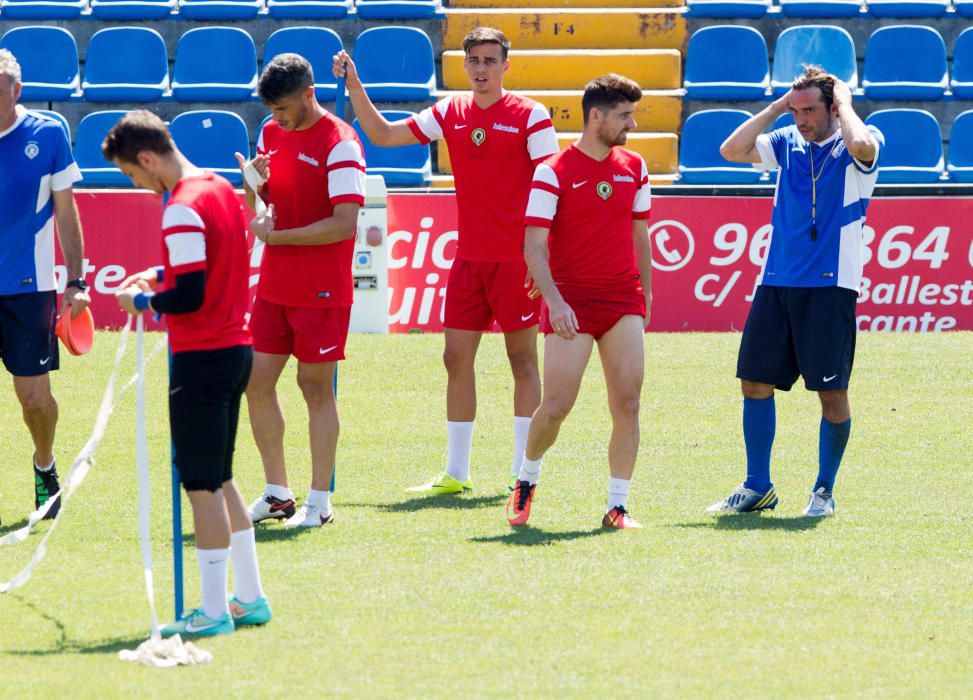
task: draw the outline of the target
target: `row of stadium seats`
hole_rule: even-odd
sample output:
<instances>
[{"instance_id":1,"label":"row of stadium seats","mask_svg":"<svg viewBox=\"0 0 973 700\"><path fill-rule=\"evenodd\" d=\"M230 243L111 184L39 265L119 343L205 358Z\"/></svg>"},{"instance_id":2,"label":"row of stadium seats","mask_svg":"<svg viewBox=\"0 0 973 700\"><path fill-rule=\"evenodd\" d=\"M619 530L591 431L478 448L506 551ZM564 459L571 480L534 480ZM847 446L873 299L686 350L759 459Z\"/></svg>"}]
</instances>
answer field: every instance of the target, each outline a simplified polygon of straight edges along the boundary
<instances>
[{"instance_id":1,"label":"row of stadium seats","mask_svg":"<svg viewBox=\"0 0 973 700\"><path fill-rule=\"evenodd\" d=\"M776 6L769 0L686 0L689 16L695 18L758 18L775 11L789 17L834 18L844 17L848 18L863 17L885 18L940 17L973 17L973 0L893 0L867 0L867 4L859 0L779 0Z\"/></svg>"},{"instance_id":2,"label":"row of stadium seats","mask_svg":"<svg viewBox=\"0 0 973 700\"><path fill-rule=\"evenodd\" d=\"M143 27L115 27L97 31L88 42L83 82L80 75L77 44L68 30L52 26L29 26L12 29L0 38L0 48L10 49L22 66L24 101L58 101L82 99L92 102L152 102L170 98L180 102L241 101L254 100L258 74L256 47L249 34L240 28L200 27L182 34L175 52L171 83L165 42L157 31ZM426 33L414 27L389 26L367 29L358 36L353 49L357 68L369 95L376 101L429 101L435 86L435 65L432 45ZM312 64L319 99L334 99L337 84L331 74L331 58L343 45L335 31L321 27L294 27L277 30L268 38L263 51L265 63L280 53L295 52L305 56Z\"/></svg>"},{"instance_id":3,"label":"row of stadium seats","mask_svg":"<svg viewBox=\"0 0 973 700\"><path fill-rule=\"evenodd\" d=\"M339 19L355 13L363 19L419 19L440 18L444 14L441 0L343 0L265 0L213 0L117 0L73 0L4 0L0 6L0 19L15 20L54 19L137 20L167 19L212 20L250 20L262 17L275 19L308 18Z\"/></svg>"},{"instance_id":4,"label":"row of stadium seats","mask_svg":"<svg viewBox=\"0 0 973 700\"><path fill-rule=\"evenodd\" d=\"M237 186L243 185L234 155L235 151L249 155L251 141L246 124L240 116L231 112L216 110L195 110L178 114L170 123L170 129L177 146L194 164L221 174ZM126 112L112 110L93 112L85 116L78 124L74 140L74 154L83 176L82 187L127 187L132 183L120 170L101 156L101 145L107 132ZM416 145L399 148L377 148L367 139L356 120L353 124L363 143L368 173L384 176L388 186L411 186L428 185L431 174L430 149L428 145ZM71 142L71 129L66 119L56 112L37 110L59 120ZM412 116L410 112L388 111L382 114L393 121Z\"/></svg>"},{"instance_id":5,"label":"row of stadium seats","mask_svg":"<svg viewBox=\"0 0 973 700\"><path fill-rule=\"evenodd\" d=\"M928 111L913 109L890 109L873 112L863 121L878 128L885 137L886 147L882 155L878 183L934 183L945 179L959 183L973 183L973 110L965 111L956 117L951 127L948 162L944 169L944 153L940 124ZM749 165L726 162L719 154L720 145L736 128L752 115L745 110L702 110L689 116L684 125L680 144L679 169L681 181L688 184L752 184L769 177ZM773 124L773 130L794 123L791 114L784 114Z\"/></svg>"},{"instance_id":6,"label":"row of stadium seats","mask_svg":"<svg viewBox=\"0 0 973 700\"><path fill-rule=\"evenodd\" d=\"M769 66L767 45L761 33L748 25L703 27L692 35L687 48L684 85L688 99L742 100L763 99L769 92L775 97L784 94L805 63L819 64L846 82L853 91L869 99L904 100L940 100L950 87L953 97L973 99L973 28L967 28L957 38L953 52L952 81L948 79L946 46L940 34L931 27L916 25L883 26L871 34L866 47L862 82L860 88L854 41L846 30L838 26L810 25L790 27L781 32L775 45L772 75Z\"/></svg>"}]
</instances>

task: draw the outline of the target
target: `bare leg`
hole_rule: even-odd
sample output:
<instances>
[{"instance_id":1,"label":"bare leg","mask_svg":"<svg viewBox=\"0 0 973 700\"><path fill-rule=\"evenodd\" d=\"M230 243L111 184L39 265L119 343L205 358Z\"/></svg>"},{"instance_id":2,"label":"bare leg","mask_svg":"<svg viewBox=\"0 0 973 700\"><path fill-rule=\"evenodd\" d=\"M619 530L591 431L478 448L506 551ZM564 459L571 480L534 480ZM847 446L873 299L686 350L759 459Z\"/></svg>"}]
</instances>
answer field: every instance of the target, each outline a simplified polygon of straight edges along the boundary
<instances>
[{"instance_id":1,"label":"bare leg","mask_svg":"<svg viewBox=\"0 0 973 700\"><path fill-rule=\"evenodd\" d=\"M298 366L297 381L308 409L308 421L312 466L311 489L328 492L334 470L340 425L333 385L336 362L310 363L299 362Z\"/></svg>"},{"instance_id":2,"label":"bare leg","mask_svg":"<svg viewBox=\"0 0 973 700\"><path fill-rule=\"evenodd\" d=\"M192 507L197 549L224 549L230 547L230 523L225 503L223 489L214 492L203 490L194 490L186 492Z\"/></svg>"},{"instance_id":3,"label":"bare leg","mask_svg":"<svg viewBox=\"0 0 973 700\"><path fill-rule=\"evenodd\" d=\"M255 352L253 366L246 393L251 426L255 442L260 453L267 483L288 487L284 453L284 419L276 391L276 384L290 356Z\"/></svg>"},{"instance_id":4,"label":"bare leg","mask_svg":"<svg viewBox=\"0 0 973 700\"><path fill-rule=\"evenodd\" d=\"M537 327L533 326L526 329L505 334L505 342L507 354L514 380L514 416L530 417L541 401L541 386L538 368L537 340Z\"/></svg>"},{"instance_id":5,"label":"bare leg","mask_svg":"<svg viewBox=\"0 0 973 700\"><path fill-rule=\"evenodd\" d=\"M483 332L445 328L445 346L443 360L447 373L447 420L453 422L469 422L474 420L476 412L475 361L477 351Z\"/></svg>"},{"instance_id":6,"label":"bare leg","mask_svg":"<svg viewBox=\"0 0 973 700\"><path fill-rule=\"evenodd\" d=\"M639 415L641 390L644 374L644 353L643 320L641 316L630 315L623 318L599 340L598 345L606 382L609 409L612 420L612 431L609 444L608 457L611 476L618 479L630 480L634 471L640 440Z\"/></svg>"},{"instance_id":7,"label":"bare leg","mask_svg":"<svg viewBox=\"0 0 973 700\"><path fill-rule=\"evenodd\" d=\"M58 406L51 390L49 374L37 375L39 376L23 377L14 376L13 381L16 395L22 407L23 418L31 435L35 450L34 459L37 466L46 467L54 460L53 446L58 415Z\"/></svg>"}]
</instances>

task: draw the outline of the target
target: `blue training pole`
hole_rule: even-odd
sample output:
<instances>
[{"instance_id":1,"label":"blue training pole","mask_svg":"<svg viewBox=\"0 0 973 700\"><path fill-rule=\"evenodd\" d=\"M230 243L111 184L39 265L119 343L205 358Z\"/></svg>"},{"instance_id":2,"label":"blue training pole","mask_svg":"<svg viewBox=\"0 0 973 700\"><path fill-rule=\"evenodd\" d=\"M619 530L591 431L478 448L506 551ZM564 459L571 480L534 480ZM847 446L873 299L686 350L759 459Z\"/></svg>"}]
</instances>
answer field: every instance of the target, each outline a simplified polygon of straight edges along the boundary
<instances>
[{"instance_id":1,"label":"blue training pole","mask_svg":"<svg viewBox=\"0 0 973 700\"><path fill-rule=\"evenodd\" d=\"M337 81L334 112L336 116L343 120L345 119L345 97L346 83L344 77L339 77Z\"/></svg>"},{"instance_id":2,"label":"blue training pole","mask_svg":"<svg viewBox=\"0 0 973 700\"><path fill-rule=\"evenodd\" d=\"M337 400L338 388L338 369L336 364L334 376L333 381L333 386L335 397ZM335 463L331 481L329 490L333 493L335 490L336 464Z\"/></svg>"}]
</instances>

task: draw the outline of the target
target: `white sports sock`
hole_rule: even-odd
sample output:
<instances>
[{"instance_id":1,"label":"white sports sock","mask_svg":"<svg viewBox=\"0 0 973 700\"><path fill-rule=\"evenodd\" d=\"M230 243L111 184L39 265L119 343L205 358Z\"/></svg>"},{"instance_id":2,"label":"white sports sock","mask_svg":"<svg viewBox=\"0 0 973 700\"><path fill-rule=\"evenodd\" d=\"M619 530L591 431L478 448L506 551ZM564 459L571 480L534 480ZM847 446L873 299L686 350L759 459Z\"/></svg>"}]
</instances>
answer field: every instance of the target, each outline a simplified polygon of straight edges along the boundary
<instances>
[{"instance_id":1,"label":"white sports sock","mask_svg":"<svg viewBox=\"0 0 973 700\"><path fill-rule=\"evenodd\" d=\"M474 422L447 421L447 461L446 472L451 476L461 482L469 481L470 475L470 459Z\"/></svg>"},{"instance_id":2,"label":"white sports sock","mask_svg":"<svg viewBox=\"0 0 973 700\"><path fill-rule=\"evenodd\" d=\"M306 501L307 505L314 505L320 507L325 514L331 513L330 495L330 491L323 491L310 489Z\"/></svg>"},{"instance_id":3,"label":"white sports sock","mask_svg":"<svg viewBox=\"0 0 973 700\"><path fill-rule=\"evenodd\" d=\"M293 499L293 494L290 488L275 484L267 483L264 490L264 495L268 495L281 500L285 500Z\"/></svg>"},{"instance_id":4,"label":"white sports sock","mask_svg":"<svg viewBox=\"0 0 973 700\"><path fill-rule=\"evenodd\" d=\"M519 474L521 464L523 460L531 421L531 417L527 417L515 416L513 420L514 444L514 451L510 474Z\"/></svg>"},{"instance_id":5,"label":"white sports sock","mask_svg":"<svg viewBox=\"0 0 973 700\"><path fill-rule=\"evenodd\" d=\"M36 460L34 463L36 469L41 472L48 472L54 468L56 460L52 459L51 463L45 467L42 467L36 464Z\"/></svg>"},{"instance_id":6,"label":"white sports sock","mask_svg":"<svg viewBox=\"0 0 973 700\"><path fill-rule=\"evenodd\" d=\"M218 619L228 613L227 588L227 576L229 557L229 548L207 549L197 548L196 552L200 571L202 595L202 606L204 614L211 619Z\"/></svg>"},{"instance_id":7,"label":"white sports sock","mask_svg":"<svg viewBox=\"0 0 973 700\"><path fill-rule=\"evenodd\" d=\"M252 603L263 595L255 544L255 532L252 527L231 533L231 545L230 552L232 561L234 577L234 594L242 603Z\"/></svg>"},{"instance_id":8,"label":"white sports sock","mask_svg":"<svg viewBox=\"0 0 973 700\"><path fill-rule=\"evenodd\" d=\"M621 479L610 477L609 482L608 511L617 506L626 507L629 488L631 480Z\"/></svg>"},{"instance_id":9,"label":"white sports sock","mask_svg":"<svg viewBox=\"0 0 973 700\"><path fill-rule=\"evenodd\" d=\"M543 457L536 460L527 459L525 455L519 473L519 480L526 481L532 485L536 484L539 478Z\"/></svg>"}]
</instances>

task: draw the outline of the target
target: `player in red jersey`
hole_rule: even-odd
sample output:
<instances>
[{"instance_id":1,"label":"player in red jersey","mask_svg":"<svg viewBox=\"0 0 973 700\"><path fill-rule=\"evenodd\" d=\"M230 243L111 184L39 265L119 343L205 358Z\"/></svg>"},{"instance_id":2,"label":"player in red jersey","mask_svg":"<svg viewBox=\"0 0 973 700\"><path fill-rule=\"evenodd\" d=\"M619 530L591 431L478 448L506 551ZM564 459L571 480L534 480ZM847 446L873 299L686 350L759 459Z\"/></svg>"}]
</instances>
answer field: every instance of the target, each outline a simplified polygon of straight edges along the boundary
<instances>
[{"instance_id":1,"label":"player in red jersey","mask_svg":"<svg viewBox=\"0 0 973 700\"><path fill-rule=\"evenodd\" d=\"M175 462L192 507L203 604L161 631L166 634L209 636L233 631L236 626L268 623L272 614L261 587L253 528L245 502L232 479L232 463L240 405L253 362L252 342L246 318L248 308L247 219L232 186L222 177L197 168L178 151L165 124L152 113L142 110L127 114L108 132L102 147L103 154L131 178L134 185L171 196L162 218L162 249L164 265L132 275L122 282L116 296L121 307L132 314L148 310L166 315L172 354L169 397L170 424ZM235 595L227 602L228 557L233 559Z\"/></svg>"},{"instance_id":2,"label":"player in red jersey","mask_svg":"<svg viewBox=\"0 0 973 700\"><path fill-rule=\"evenodd\" d=\"M636 126L632 113L642 94L636 82L611 73L586 85L582 103L585 125L581 140L536 167L527 211L525 257L536 287L532 292L542 294L550 310L545 325L544 394L532 421L518 482L507 503L507 514L510 525L526 525L543 455L555 442L561 425L575 402L593 345L597 343L605 377L612 428L608 451L610 474L608 507L602 525L613 528L641 528L626 512L627 496L639 445L639 403L644 370L643 336L651 304L651 253L646 222L651 208L647 168L641 156L623 148L629 131Z\"/></svg>"},{"instance_id":3,"label":"player in red jersey","mask_svg":"<svg viewBox=\"0 0 973 700\"><path fill-rule=\"evenodd\" d=\"M315 99L313 74L309 62L294 53L276 56L264 69L257 88L261 98L270 108L273 118L264 125L257 143L258 155L250 162L262 182L259 195L269 204L267 212L251 221L251 228L264 246L257 292L251 320L255 350L254 367L247 393L252 430L264 465L266 491L250 507L253 521L287 517L286 527L318 527L333 520L330 493L340 423L333 387L337 361L343 360L353 300L352 261L359 209L364 203L364 159L361 143L352 127L324 110ZM305 502L297 511L288 483L284 455L284 421L275 386L291 354L298 359L297 380L307 405L312 469L310 490ZM246 194L251 207L255 204L255 194L247 185ZM241 168L246 172L248 163L237 153Z\"/></svg>"},{"instance_id":4,"label":"player in red jersey","mask_svg":"<svg viewBox=\"0 0 973 700\"><path fill-rule=\"evenodd\" d=\"M350 58L344 51L334 57L334 75L345 76L351 101L363 130L377 146L400 146L442 139L448 147L454 172L459 216L458 247L446 288L444 362L447 372L447 460L445 472L408 491L428 494L460 493L471 489L470 458L476 403L474 362L482 334L497 322L504 333L506 349L514 380L514 451L509 480L510 489L517 478L531 416L540 401L540 384L537 366L536 332L540 314L539 300L529 298L524 283L527 271L523 258L523 216L534 166L559 148L547 109L534 101L503 90L503 75L508 69L509 40L497 29L477 28L464 39L465 67L473 92L446 97L415 117L389 124L367 97Z\"/></svg>"}]
</instances>

